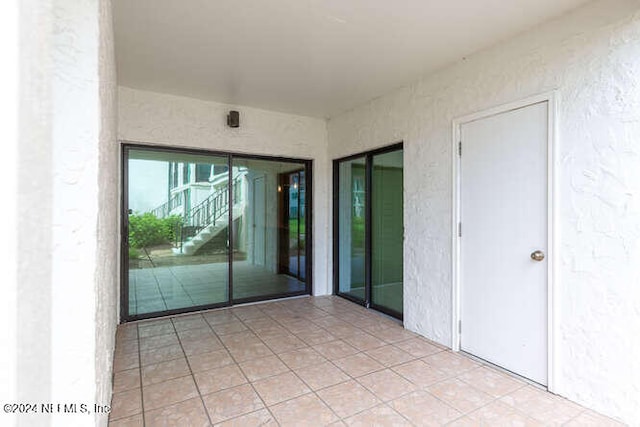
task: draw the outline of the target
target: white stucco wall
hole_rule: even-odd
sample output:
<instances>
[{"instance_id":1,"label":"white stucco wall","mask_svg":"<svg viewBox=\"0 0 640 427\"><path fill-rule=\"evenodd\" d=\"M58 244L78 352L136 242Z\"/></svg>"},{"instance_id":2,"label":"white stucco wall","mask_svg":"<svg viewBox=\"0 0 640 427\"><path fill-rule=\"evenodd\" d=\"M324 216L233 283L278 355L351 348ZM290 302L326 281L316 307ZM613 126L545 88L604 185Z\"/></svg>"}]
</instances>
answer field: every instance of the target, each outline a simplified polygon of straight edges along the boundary
<instances>
[{"instance_id":1,"label":"white stucco wall","mask_svg":"<svg viewBox=\"0 0 640 427\"><path fill-rule=\"evenodd\" d=\"M111 391L111 369L117 313L117 214L112 208L117 201L118 179L115 110L115 71L109 0L29 0L20 3L21 44L18 173L17 279L18 285L16 303L17 329L15 345L9 345L16 353L17 365L15 372L16 395L14 401L26 403L68 403L85 404L92 409L94 403L109 404ZM55 413L49 416L40 414L20 414L19 425L30 426L63 425L68 426L107 425L107 417L83 414ZM2 413L0 424L9 425Z\"/></svg>"},{"instance_id":2,"label":"white stucco wall","mask_svg":"<svg viewBox=\"0 0 640 427\"><path fill-rule=\"evenodd\" d=\"M118 136L120 140L143 143L286 157L313 159L313 291L316 296L331 293L328 270L328 259L330 218L329 203L331 182L330 165L327 156L326 120L286 114L239 106L234 106L188 98L119 87ZM226 116L229 110L240 110L240 127L235 130L226 126Z\"/></svg>"},{"instance_id":3,"label":"white stucco wall","mask_svg":"<svg viewBox=\"0 0 640 427\"><path fill-rule=\"evenodd\" d=\"M452 185L452 119L557 88L558 99L558 249L558 317L555 327L557 342L555 356L556 392L611 416L636 424L640 419L640 268L640 151L640 17L638 1L614 0L596 2L467 59L328 121L330 159L404 140L405 172L405 326L445 345L451 345L452 303L451 251Z\"/></svg>"},{"instance_id":4,"label":"white stucco wall","mask_svg":"<svg viewBox=\"0 0 640 427\"><path fill-rule=\"evenodd\" d=\"M98 45L99 113L97 197L98 204L97 231L97 254L94 273L95 293L95 403L106 404L111 401L112 387L112 370L116 328L118 323L119 291L119 210L115 208L119 203L119 147L117 143L117 88L111 0L98 0L99 47ZM104 414L95 414L95 422L97 426L107 426L108 416Z\"/></svg>"},{"instance_id":5,"label":"white stucco wall","mask_svg":"<svg viewBox=\"0 0 640 427\"><path fill-rule=\"evenodd\" d=\"M0 247L0 258L7 267L3 269L3 296L0 305L0 340L3 344L0 348L0 364L3 368L0 372L0 402L13 402L17 400L16 378L17 374L17 356L16 352L17 336L17 294L18 286L16 260L18 215L17 190L19 141L18 137L19 97L20 80L19 75L19 28L19 7L17 1L0 3L0 50L3 54L4 67L0 71L0 93L4 93L0 100L0 116L3 117L2 130L4 142L3 149L4 168L0 168L0 180L3 184L5 197L4 203L6 207L3 211L3 223L6 228L3 234L3 243ZM0 421L9 426L15 424L15 416L5 415Z\"/></svg>"}]
</instances>

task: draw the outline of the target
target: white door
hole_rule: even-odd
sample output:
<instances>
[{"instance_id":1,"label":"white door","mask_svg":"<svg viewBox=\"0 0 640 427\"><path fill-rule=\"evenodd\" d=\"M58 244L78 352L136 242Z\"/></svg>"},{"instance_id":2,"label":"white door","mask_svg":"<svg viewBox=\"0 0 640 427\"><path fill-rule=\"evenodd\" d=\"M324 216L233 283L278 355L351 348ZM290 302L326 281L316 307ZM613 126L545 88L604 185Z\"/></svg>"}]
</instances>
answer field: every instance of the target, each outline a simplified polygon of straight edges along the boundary
<instances>
[{"instance_id":1,"label":"white door","mask_svg":"<svg viewBox=\"0 0 640 427\"><path fill-rule=\"evenodd\" d=\"M545 101L478 120L461 125L460 193L461 236L460 240L461 304L461 349L467 352L543 385L547 383L547 258L539 260L541 254L547 254L547 172L548 102Z\"/></svg>"},{"instance_id":2,"label":"white door","mask_svg":"<svg viewBox=\"0 0 640 427\"><path fill-rule=\"evenodd\" d=\"M265 239L266 223L265 219L266 213L265 177L260 177L253 180L253 257L253 261L255 265L265 266L266 262Z\"/></svg>"}]
</instances>

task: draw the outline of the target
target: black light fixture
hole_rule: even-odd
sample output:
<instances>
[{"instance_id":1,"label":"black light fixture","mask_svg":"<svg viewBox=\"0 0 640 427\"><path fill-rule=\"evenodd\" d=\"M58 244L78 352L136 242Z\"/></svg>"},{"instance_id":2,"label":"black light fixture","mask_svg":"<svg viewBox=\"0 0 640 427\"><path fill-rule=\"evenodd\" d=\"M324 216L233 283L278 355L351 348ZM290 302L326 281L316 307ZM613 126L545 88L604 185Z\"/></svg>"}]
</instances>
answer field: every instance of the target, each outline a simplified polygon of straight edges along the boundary
<instances>
[{"instance_id":1,"label":"black light fixture","mask_svg":"<svg viewBox=\"0 0 640 427\"><path fill-rule=\"evenodd\" d=\"M227 116L227 125L232 128L238 128L239 126L239 112L237 111L232 110L231 112L230 110Z\"/></svg>"}]
</instances>

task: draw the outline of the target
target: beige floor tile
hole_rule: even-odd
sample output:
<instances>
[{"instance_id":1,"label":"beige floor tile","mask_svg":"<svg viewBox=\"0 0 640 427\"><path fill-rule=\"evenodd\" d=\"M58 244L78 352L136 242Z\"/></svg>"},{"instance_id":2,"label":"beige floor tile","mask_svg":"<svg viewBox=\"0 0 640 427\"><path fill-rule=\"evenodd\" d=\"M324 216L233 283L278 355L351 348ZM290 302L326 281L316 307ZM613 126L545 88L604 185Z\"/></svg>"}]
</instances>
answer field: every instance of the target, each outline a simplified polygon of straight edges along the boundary
<instances>
[{"instance_id":1,"label":"beige floor tile","mask_svg":"<svg viewBox=\"0 0 640 427\"><path fill-rule=\"evenodd\" d=\"M330 316L332 317L326 317L314 320L313 323L325 329L330 331L332 327L339 326L349 326L347 323L340 319L336 317Z\"/></svg>"},{"instance_id":2,"label":"beige floor tile","mask_svg":"<svg viewBox=\"0 0 640 427\"><path fill-rule=\"evenodd\" d=\"M319 364L313 364L309 366L301 368L295 370L296 374L310 387L314 390L318 390L324 388L350 380L350 377L330 362L324 362Z\"/></svg>"},{"instance_id":3,"label":"beige floor tile","mask_svg":"<svg viewBox=\"0 0 640 427\"><path fill-rule=\"evenodd\" d=\"M143 388L143 398L145 411L161 408L167 406L198 396L198 393L194 382L192 376L186 376L151 385Z\"/></svg>"},{"instance_id":4,"label":"beige floor tile","mask_svg":"<svg viewBox=\"0 0 640 427\"><path fill-rule=\"evenodd\" d=\"M189 363L192 371L195 373L230 365L235 363L226 349L192 355L187 357Z\"/></svg>"},{"instance_id":5,"label":"beige floor tile","mask_svg":"<svg viewBox=\"0 0 640 427\"><path fill-rule=\"evenodd\" d=\"M357 377L371 373L385 368L384 366L369 356L363 353L359 353L332 361L333 363L350 376Z\"/></svg>"},{"instance_id":6,"label":"beige floor tile","mask_svg":"<svg viewBox=\"0 0 640 427\"><path fill-rule=\"evenodd\" d=\"M185 358L181 358L145 366L142 369L142 382L144 386L162 382L170 379L182 377L191 374Z\"/></svg>"},{"instance_id":7,"label":"beige floor tile","mask_svg":"<svg viewBox=\"0 0 640 427\"><path fill-rule=\"evenodd\" d=\"M390 402L390 406L417 426L439 426L454 420L462 415L460 412L440 401L430 394L422 390L418 390Z\"/></svg>"},{"instance_id":8,"label":"beige floor tile","mask_svg":"<svg viewBox=\"0 0 640 427\"><path fill-rule=\"evenodd\" d=\"M481 367L466 372L458 376L458 378L480 390L495 397L500 397L516 390L524 386L524 383L511 377L506 374L500 373L487 367Z\"/></svg>"},{"instance_id":9,"label":"beige floor tile","mask_svg":"<svg viewBox=\"0 0 640 427\"><path fill-rule=\"evenodd\" d=\"M417 386L390 369L386 369L381 371L375 372L358 378L358 382L365 386L368 389L377 397L383 401L387 401L395 399L412 392L416 390Z\"/></svg>"},{"instance_id":10,"label":"beige floor tile","mask_svg":"<svg viewBox=\"0 0 640 427\"><path fill-rule=\"evenodd\" d=\"M317 394L340 418L345 418L372 407L380 403L380 400L374 396L371 392L354 380L353 380L318 391Z\"/></svg>"},{"instance_id":11,"label":"beige floor tile","mask_svg":"<svg viewBox=\"0 0 640 427\"><path fill-rule=\"evenodd\" d=\"M261 338L270 348L274 353L278 354L298 349L307 347L307 344L294 335L289 333L285 335L267 336Z\"/></svg>"},{"instance_id":12,"label":"beige floor tile","mask_svg":"<svg viewBox=\"0 0 640 427\"><path fill-rule=\"evenodd\" d=\"M262 341L257 343L251 344L244 346L229 347L229 351L233 357L238 363L258 358L270 356L275 355Z\"/></svg>"},{"instance_id":13,"label":"beige floor tile","mask_svg":"<svg viewBox=\"0 0 640 427\"><path fill-rule=\"evenodd\" d=\"M319 353L329 360L333 360L345 357L354 354L359 351L347 343L341 340L337 340L331 342L320 344L312 347Z\"/></svg>"},{"instance_id":14,"label":"beige floor tile","mask_svg":"<svg viewBox=\"0 0 640 427\"><path fill-rule=\"evenodd\" d=\"M118 372L135 368L139 367L140 361L140 356L136 353L132 353L128 354L114 354L114 372Z\"/></svg>"},{"instance_id":15,"label":"beige floor tile","mask_svg":"<svg viewBox=\"0 0 640 427\"><path fill-rule=\"evenodd\" d=\"M253 359L240 363L240 367L249 380L250 381L255 381L282 373L289 371L289 369L277 356L269 356L263 358Z\"/></svg>"},{"instance_id":16,"label":"beige floor tile","mask_svg":"<svg viewBox=\"0 0 640 427\"><path fill-rule=\"evenodd\" d=\"M247 380L238 366L234 364L205 371L194 374L195 379L201 394L204 395L216 392L221 390L230 388L247 383Z\"/></svg>"},{"instance_id":17,"label":"beige floor tile","mask_svg":"<svg viewBox=\"0 0 640 427\"><path fill-rule=\"evenodd\" d=\"M394 343L411 339L416 338L418 335L407 330L399 326L388 326L381 329L376 328L375 333L369 329L366 330L370 331L374 336L388 343Z\"/></svg>"},{"instance_id":18,"label":"beige floor tile","mask_svg":"<svg viewBox=\"0 0 640 427\"><path fill-rule=\"evenodd\" d=\"M322 328L313 328L315 329L307 330L296 333L296 336L307 344L311 346L320 344L336 340L337 338L328 331Z\"/></svg>"},{"instance_id":19,"label":"beige floor tile","mask_svg":"<svg viewBox=\"0 0 640 427\"><path fill-rule=\"evenodd\" d=\"M326 361L326 359L312 348L307 347L279 354L278 356L290 369L297 369L317 365Z\"/></svg>"},{"instance_id":20,"label":"beige floor tile","mask_svg":"<svg viewBox=\"0 0 640 427\"><path fill-rule=\"evenodd\" d=\"M162 347L150 350L145 350L140 352L140 356L141 362L143 367L149 365L158 363L174 359L180 358L184 358L184 353L180 345L176 344L177 345L166 346L168 347Z\"/></svg>"},{"instance_id":21,"label":"beige floor tile","mask_svg":"<svg viewBox=\"0 0 640 427\"><path fill-rule=\"evenodd\" d=\"M253 384L255 389L264 401L266 405L270 406L299 396L310 392L311 390L292 372L287 372L258 381Z\"/></svg>"},{"instance_id":22,"label":"beige floor tile","mask_svg":"<svg viewBox=\"0 0 640 427\"><path fill-rule=\"evenodd\" d=\"M125 370L126 371L115 372L113 382L113 392L116 393L142 387L141 386L140 379L140 371L137 367L133 369Z\"/></svg>"},{"instance_id":23,"label":"beige floor tile","mask_svg":"<svg viewBox=\"0 0 640 427\"><path fill-rule=\"evenodd\" d=\"M196 397L179 403L162 408L145 412L145 427L172 427L176 426L187 427L205 427L211 425L200 397Z\"/></svg>"},{"instance_id":24,"label":"beige floor tile","mask_svg":"<svg viewBox=\"0 0 640 427\"><path fill-rule=\"evenodd\" d=\"M142 406L141 393L140 388L126 391L119 393L115 393L112 398L110 418L111 420L115 420L132 416L142 412Z\"/></svg>"},{"instance_id":25,"label":"beige floor tile","mask_svg":"<svg viewBox=\"0 0 640 427\"><path fill-rule=\"evenodd\" d=\"M161 323L151 324L146 325L141 323L139 326L139 334L140 338L161 335L169 334L175 332L173 325L170 320L166 320Z\"/></svg>"},{"instance_id":26,"label":"beige floor tile","mask_svg":"<svg viewBox=\"0 0 640 427\"><path fill-rule=\"evenodd\" d=\"M354 427L392 427L413 426L410 422L393 409L386 405L378 405L378 406L362 412L346 419L345 421L346 425Z\"/></svg>"},{"instance_id":27,"label":"beige floor tile","mask_svg":"<svg viewBox=\"0 0 640 427\"><path fill-rule=\"evenodd\" d=\"M240 321L230 323L226 323L214 325L212 327L215 333L221 336L241 332L247 330L247 327Z\"/></svg>"},{"instance_id":28,"label":"beige floor tile","mask_svg":"<svg viewBox=\"0 0 640 427\"><path fill-rule=\"evenodd\" d=\"M215 425L217 427L247 427L278 426L276 421L268 410L263 409L235 418L231 419Z\"/></svg>"},{"instance_id":29,"label":"beige floor tile","mask_svg":"<svg viewBox=\"0 0 640 427\"><path fill-rule=\"evenodd\" d=\"M493 427L491 426L482 424L468 416L464 416L459 418L448 424L447 423L447 427Z\"/></svg>"},{"instance_id":30,"label":"beige floor tile","mask_svg":"<svg viewBox=\"0 0 640 427\"><path fill-rule=\"evenodd\" d=\"M586 410L565 424L566 427L621 427L625 425L612 419L608 418L589 410Z\"/></svg>"},{"instance_id":31,"label":"beige floor tile","mask_svg":"<svg viewBox=\"0 0 640 427\"><path fill-rule=\"evenodd\" d=\"M418 359L404 364L393 367L392 369L399 374L419 387L423 388L447 378L447 375L443 372L433 367Z\"/></svg>"},{"instance_id":32,"label":"beige floor tile","mask_svg":"<svg viewBox=\"0 0 640 427\"><path fill-rule=\"evenodd\" d=\"M220 338L226 347L231 347L240 346L262 342L254 332L248 330L240 332L221 336Z\"/></svg>"},{"instance_id":33,"label":"beige floor tile","mask_svg":"<svg viewBox=\"0 0 640 427\"><path fill-rule=\"evenodd\" d=\"M354 335L348 336L343 338L343 340L360 351L364 351L373 349L381 347L387 345L386 342L370 334L361 331L360 333Z\"/></svg>"},{"instance_id":34,"label":"beige floor tile","mask_svg":"<svg viewBox=\"0 0 640 427\"><path fill-rule=\"evenodd\" d=\"M109 427L144 427L143 417L141 413L136 415L120 419L113 421L108 422Z\"/></svg>"},{"instance_id":35,"label":"beige floor tile","mask_svg":"<svg viewBox=\"0 0 640 427\"><path fill-rule=\"evenodd\" d=\"M468 357L450 352L451 351L442 351L422 358L423 361L436 368L446 373L451 376L456 376L470 370L481 366L480 363L474 361Z\"/></svg>"},{"instance_id":36,"label":"beige floor tile","mask_svg":"<svg viewBox=\"0 0 640 427\"><path fill-rule=\"evenodd\" d=\"M275 425L289 426L406 425L410 420L414 425L487 426L516 425L617 426L621 424L530 385L498 370L451 351L404 329L396 322L337 297L305 298L157 320L136 322L118 327L114 366L114 391L109 426L143 426L143 401L147 425L207 426L211 423L224 426Z\"/></svg>"},{"instance_id":37,"label":"beige floor tile","mask_svg":"<svg viewBox=\"0 0 640 427\"><path fill-rule=\"evenodd\" d=\"M254 305L253 306L235 307L231 309L232 313L242 320L254 319L263 318L267 316L262 312L260 308Z\"/></svg>"},{"instance_id":38,"label":"beige floor tile","mask_svg":"<svg viewBox=\"0 0 640 427\"><path fill-rule=\"evenodd\" d=\"M186 355L188 356L216 351L224 349L224 347L218 338L213 338L205 340L189 341L182 342L182 346Z\"/></svg>"},{"instance_id":39,"label":"beige floor tile","mask_svg":"<svg viewBox=\"0 0 640 427\"><path fill-rule=\"evenodd\" d=\"M177 332L179 339L183 342L188 341L211 340L215 340L217 339L216 335L212 332L211 328L207 326L208 327L191 329L182 330Z\"/></svg>"},{"instance_id":40,"label":"beige floor tile","mask_svg":"<svg viewBox=\"0 0 640 427\"><path fill-rule=\"evenodd\" d=\"M138 340L119 340L116 344L115 350L115 354L126 354L133 353L137 354L139 350Z\"/></svg>"},{"instance_id":41,"label":"beige floor tile","mask_svg":"<svg viewBox=\"0 0 640 427\"><path fill-rule=\"evenodd\" d=\"M343 338L349 336L355 335L361 333L361 329L351 325L347 324L339 324L341 325L336 325L328 329L330 330L331 334L339 338Z\"/></svg>"},{"instance_id":42,"label":"beige floor tile","mask_svg":"<svg viewBox=\"0 0 640 427\"><path fill-rule=\"evenodd\" d=\"M200 313L195 315L190 315L174 317L172 320L175 327L176 331L182 331L190 329L201 328L209 327Z\"/></svg>"},{"instance_id":43,"label":"beige floor tile","mask_svg":"<svg viewBox=\"0 0 640 427\"><path fill-rule=\"evenodd\" d=\"M235 316L231 311L227 309L217 310L209 312L203 313L203 317L211 326L215 325L227 323L231 323L240 322L240 319Z\"/></svg>"},{"instance_id":44,"label":"beige floor tile","mask_svg":"<svg viewBox=\"0 0 640 427\"><path fill-rule=\"evenodd\" d=\"M529 416L548 425L562 425L574 418L583 411L582 407L553 395L545 391L530 386L526 386L500 398L500 401L509 405Z\"/></svg>"},{"instance_id":45,"label":"beige floor tile","mask_svg":"<svg viewBox=\"0 0 640 427\"><path fill-rule=\"evenodd\" d=\"M203 396L204 403L211 419L214 424L265 408L260 398L249 384L245 384L239 386Z\"/></svg>"},{"instance_id":46,"label":"beige floor tile","mask_svg":"<svg viewBox=\"0 0 640 427\"><path fill-rule=\"evenodd\" d=\"M414 359L410 354L398 348L391 345L389 345L366 351L365 353L375 359L383 365L389 367L405 363Z\"/></svg>"},{"instance_id":47,"label":"beige floor tile","mask_svg":"<svg viewBox=\"0 0 640 427\"><path fill-rule=\"evenodd\" d=\"M457 379L454 378L442 381L427 387L426 390L427 391L446 403L463 413L468 413L492 401L493 397L481 391L474 388L468 384Z\"/></svg>"},{"instance_id":48,"label":"beige floor tile","mask_svg":"<svg viewBox=\"0 0 640 427\"><path fill-rule=\"evenodd\" d=\"M404 341L398 342L393 345L408 353L415 357L423 357L443 351L442 349L420 337L421 338L415 338Z\"/></svg>"},{"instance_id":49,"label":"beige floor tile","mask_svg":"<svg viewBox=\"0 0 640 427\"><path fill-rule=\"evenodd\" d=\"M131 340L137 340L138 336L138 325L135 323L124 324L118 325L116 333L116 341Z\"/></svg>"},{"instance_id":50,"label":"beige floor tile","mask_svg":"<svg viewBox=\"0 0 640 427\"><path fill-rule=\"evenodd\" d=\"M489 426L506 426L539 427L545 425L531 418L509 406L499 401L494 401L467 415L476 425Z\"/></svg>"},{"instance_id":51,"label":"beige floor tile","mask_svg":"<svg viewBox=\"0 0 640 427\"><path fill-rule=\"evenodd\" d=\"M277 327L282 328L280 324L275 320L271 318L263 317L258 318L244 320L244 324L251 329L255 331L258 330L271 329L269 328Z\"/></svg>"},{"instance_id":52,"label":"beige floor tile","mask_svg":"<svg viewBox=\"0 0 640 427\"><path fill-rule=\"evenodd\" d=\"M286 427L291 426L295 427L302 426L325 426L338 421L338 417L314 394L309 394L278 404L269 408L281 426Z\"/></svg>"},{"instance_id":53,"label":"beige floor tile","mask_svg":"<svg viewBox=\"0 0 640 427\"><path fill-rule=\"evenodd\" d=\"M162 335L158 335L147 337L140 338L140 350L142 351L179 344L177 336L174 332Z\"/></svg>"},{"instance_id":54,"label":"beige floor tile","mask_svg":"<svg viewBox=\"0 0 640 427\"><path fill-rule=\"evenodd\" d=\"M264 340L266 338L272 338L280 336L290 335L292 333L280 325L275 324L267 327L256 327L252 329L255 334L260 338Z\"/></svg>"}]
</instances>

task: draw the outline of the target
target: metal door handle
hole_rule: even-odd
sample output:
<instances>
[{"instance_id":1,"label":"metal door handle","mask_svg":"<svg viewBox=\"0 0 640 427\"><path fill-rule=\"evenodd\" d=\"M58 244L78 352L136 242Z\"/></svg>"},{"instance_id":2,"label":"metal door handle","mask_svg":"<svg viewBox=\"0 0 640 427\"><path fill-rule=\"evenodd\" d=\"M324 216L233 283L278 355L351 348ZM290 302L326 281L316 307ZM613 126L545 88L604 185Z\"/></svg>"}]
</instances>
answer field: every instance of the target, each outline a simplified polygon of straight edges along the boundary
<instances>
[{"instance_id":1,"label":"metal door handle","mask_svg":"<svg viewBox=\"0 0 640 427\"><path fill-rule=\"evenodd\" d=\"M544 252L540 251L541 250L537 250L533 252L532 252L530 256L532 260L540 262L540 261L544 260L545 256Z\"/></svg>"}]
</instances>

